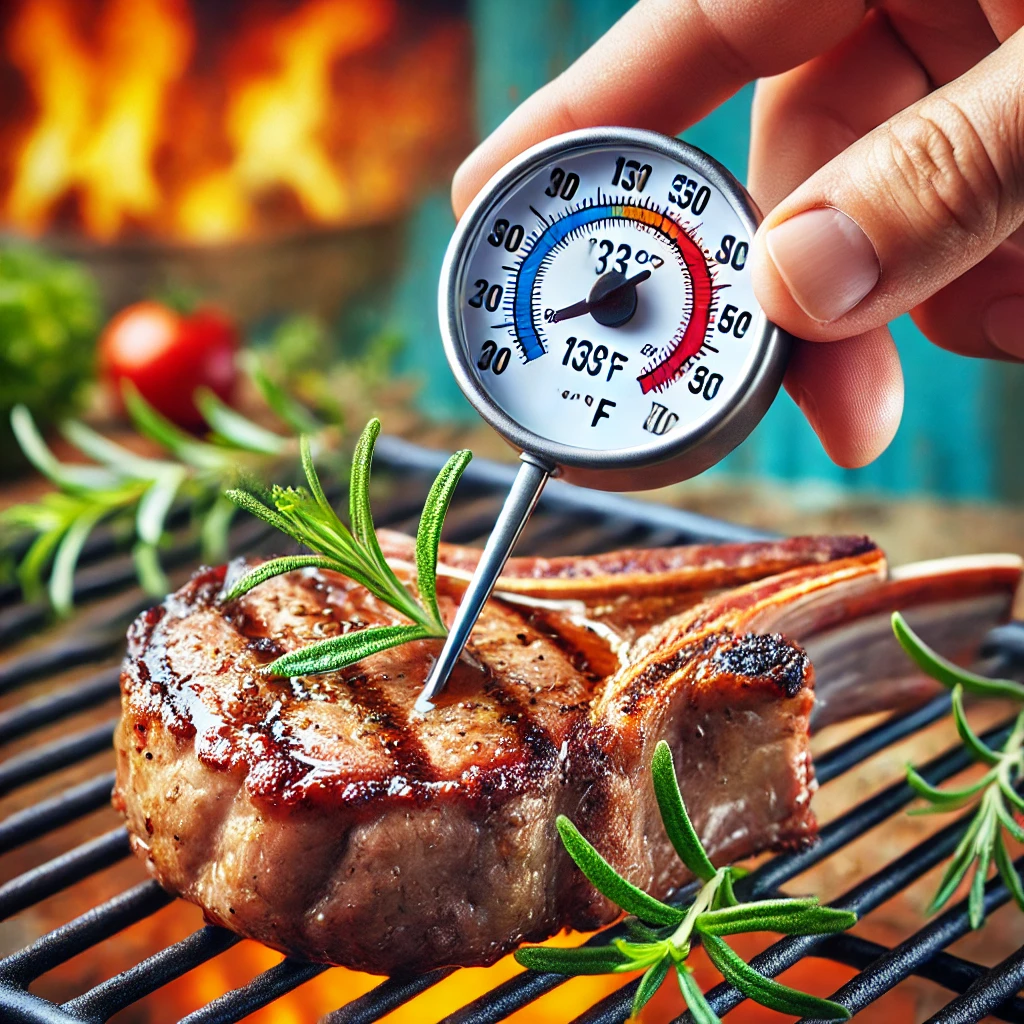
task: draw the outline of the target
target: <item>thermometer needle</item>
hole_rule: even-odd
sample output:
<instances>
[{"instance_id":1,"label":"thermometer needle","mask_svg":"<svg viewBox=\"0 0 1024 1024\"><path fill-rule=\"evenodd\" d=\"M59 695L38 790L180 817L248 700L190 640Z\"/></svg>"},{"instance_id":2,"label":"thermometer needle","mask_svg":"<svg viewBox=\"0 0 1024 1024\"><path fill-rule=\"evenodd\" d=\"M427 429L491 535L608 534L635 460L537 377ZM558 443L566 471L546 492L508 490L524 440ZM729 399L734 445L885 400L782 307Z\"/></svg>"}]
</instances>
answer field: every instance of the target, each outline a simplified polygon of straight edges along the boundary
<instances>
[{"instance_id":1,"label":"thermometer needle","mask_svg":"<svg viewBox=\"0 0 1024 1024\"><path fill-rule=\"evenodd\" d=\"M524 452L521 457L522 463L457 611L440 655L431 670L415 705L415 710L422 715L433 708L432 699L441 691L464 648L478 617L537 502L554 466L541 458Z\"/></svg>"},{"instance_id":2,"label":"thermometer needle","mask_svg":"<svg viewBox=\"0 0 1024 1024\"><path fill-rule=\"evenodd\" d=\"M621 298L627 298L628 314L622 322L629 319L635 309L635 295L628 295L628 291L651 276L651 270L643 270L627 280L619 271L614 271L599 278L587 298L556 311L551 320L555 323L581 316L589 312L595 313L595 318L602 322L601 318L597 315L602 307L608 307L618 304L614 301ZM619 322L608 322L606 326L620 326Z\"/></svg>"}]
</instances>

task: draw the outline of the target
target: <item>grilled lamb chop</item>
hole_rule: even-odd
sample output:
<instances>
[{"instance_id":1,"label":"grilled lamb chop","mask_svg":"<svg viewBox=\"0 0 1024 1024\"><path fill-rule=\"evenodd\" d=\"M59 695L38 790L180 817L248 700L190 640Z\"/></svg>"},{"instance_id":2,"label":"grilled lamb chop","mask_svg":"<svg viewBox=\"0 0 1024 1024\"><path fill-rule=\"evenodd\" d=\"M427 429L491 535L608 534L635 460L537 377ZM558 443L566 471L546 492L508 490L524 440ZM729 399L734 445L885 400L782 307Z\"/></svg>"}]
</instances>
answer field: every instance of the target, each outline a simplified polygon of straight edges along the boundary
<instances>
[{"instance_id":1,"label":"grilled lamb chop","mask_svg":"<svg viewBox=\"0 0 1024 1024\"><path fill-rule=\"evenodd\" d=\"M799 639L817 646L841 683L827 693L828 718L899 705L922 690L904 687L905 661L875 657L885 683L868 693L848 667L851 648L864 660L881 645L864 646L892 607L932 628L926 637L950 655L973 651L984 629L1007 615L1021 574L1020 560L1005 557L940 563L889 577L883 555L865 538L838 537L616 553L588 558L512 559L435 711L422 718L411 709L440 642L423 641L386 651L336 673L286 681L261 672L270 659L338 632L400 621L396 612L344 577L313 569L275 578L228 605L218 598L249 564L207 569L132 626L123 674L115 804L125 812L134 848L163 886L202 906L209 920L289 953L376 973L490 963L524 940L542 940L565 926L585 930L612 920L618 911L590 887L561 848L553 822L565 812L621 873L661 898L688 879L662 830L647 771L656 741L665 738L672 747L684 797L703 842L716 862L810 842L817 829L810 803L815 785L807 738L814 699L812 664ZM442 545L438 591L449 622L478 552ZM385 550L399 575L409 576L410 539L382 533Z\"/></svg>"}]
</instances>

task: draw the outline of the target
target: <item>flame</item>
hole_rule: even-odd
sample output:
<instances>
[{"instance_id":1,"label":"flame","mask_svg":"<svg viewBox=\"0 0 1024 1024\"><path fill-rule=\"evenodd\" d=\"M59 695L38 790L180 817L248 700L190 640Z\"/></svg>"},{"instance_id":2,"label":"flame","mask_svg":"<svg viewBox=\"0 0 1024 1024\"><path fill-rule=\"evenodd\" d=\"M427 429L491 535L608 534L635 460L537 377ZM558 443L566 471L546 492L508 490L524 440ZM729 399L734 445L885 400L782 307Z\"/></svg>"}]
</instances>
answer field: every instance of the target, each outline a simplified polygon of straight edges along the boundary
<instances>
[{"instance_id":1,"label":"flame","mask_svg":"<svg viewBox=\"0 0 1024 1024\"><path fill-rule=\"evenodd\" d=\"M5 34L6 61L19 72L28 100L22 128L9 152L0 152L1 209L8 224L29 233L73 227L100 241L143 235L197 242L221 242L304 224L343 225L378 221L408 208L417 183L436 174L439 147L456 153L465 144L459 126L469 126L465 84L467 34L462 23L435 17L423 24L407 11L400 18L396 0L310 0L286 10L235 8L240 23L209 37L198 32L193 8L184 0L98 0L88 26L75 0L25 0L15 7Z\"/></svg>"},{"instance_id":2,"label":"flame","mask_svg":"<svg viewBox=\"0 0 1024 1024\"><path fill-rule=\"evenodd\" d=\"M179 1019L238 988L280 963L283 955L248 939L142 999L134 1008L135 1019L157 1022ZM166 946L184 939L203 924L201 910L178 899L148 918L134 924L96 950L91 958L87 984L95 984ZM310 1024L376 988L383 978L333 967L246 1017L251 1024ZM522 972L510 955L487 968L460 969L380 1019L386 1024L433 1024ZM570 979L507 1017L511 1024L546 1024L551 1021L568 1021L615 992L638 974L584 976ZM856 971L835 962L808 959L800 962L781 976L784 983L825 996L845 984ZM60 1003L83 990L83 958L76 958L49 974L39 993ZM686 1010L678 987L670 977L641 1014L640 1024L668 1024ZM903 989L890 993L877 1004L880 1019L907 1020L915 1018L914 993ZM687 960L704 992L712 988L722 979L699 948ZM729 938L736 951L748 961L773 941L771 934L746 934ZM773 1024L781 1019L776 1012L748 1003L732 1016L749 1024ZM547 944L555 946L577 946L589 936L570 932L553 937ZM874 935L894 945L893 935ZM97 893L85 893L86 903Z\"/></svg>"}]
</instances>

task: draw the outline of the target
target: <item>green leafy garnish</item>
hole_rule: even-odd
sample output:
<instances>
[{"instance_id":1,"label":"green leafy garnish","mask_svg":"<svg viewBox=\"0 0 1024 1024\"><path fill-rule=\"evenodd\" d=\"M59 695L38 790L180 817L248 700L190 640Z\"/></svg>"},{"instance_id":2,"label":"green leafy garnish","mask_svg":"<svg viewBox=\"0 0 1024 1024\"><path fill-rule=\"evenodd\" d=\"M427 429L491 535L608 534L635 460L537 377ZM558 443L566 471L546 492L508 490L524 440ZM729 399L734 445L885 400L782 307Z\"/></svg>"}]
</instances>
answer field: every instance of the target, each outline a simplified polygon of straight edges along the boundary
<instances>
[{"instance_id":1,"label":"green leafy garnish","mask_svg":"<svg viewBox=\"0 0 1024 1024\"><path fill-rule=\"evenodd\" d=\"M314 567L333 570L357 582L413 623L373 627L330 638L286 654L267 667L270 674L293 677L337 670L370 655L415 640L446 637L447 631L437 602L436 585L437 561L441 530L455 487L473 454L466 450L455 453L438 474L424 505L416 538L417 596L401 582L383 555L375 530L369 499L369 482L374 446L382 426L376 417L366 425L353 454L349 492L349 527L340 520L327 498L314 465L309 441L304 435L300 441L301 462L308 487L302 488L274 486L268 493L251 487L226 491L232 501L312 551L312 555L281 557L258 565L236 582L224 598L233 601L269 579L301 568Z\"/></svg>"},{"instance_id":2,"label":"green leafy garnish","mask_svg":"<svg viewBox=\"0 0 1024 1024\"><path fill-rule=\"evenodd\" d=\"M35 502L16 505L0 513L0 531L5 547L23 535L33 538L16 571L27 598L40 596L48 572L46 591L56 612L66 615L72 608L74 573L86 541L100 523L134 537L133 557L139 581L148 592L161 595L170 587L159 558L173 509L187 507L205 560L220 561L227 555L227 533L235 507L222 493L242 476L266 477L295 464L299 449L295 433L279 434L243 416L205 389L197 392L196 401L210 429L209 440L201 440L177 427L150 405L129 383L124 386L125 406L137 432L163 449L163 457L143 456L115 442L78 421L69 419L60 426L64 437L94 463L87 465L62 463L45 442L29 409L18 405L11 414L11 427L25 456L56 488ZM269 407L291 432L299 424L314 435L314 444L321 449L335 445L337 429L319 422L285 395L263 373L254 373L253 380Z\"/></svg>"},{"instance_id":3,"label":"green leafy garnish","mask_svg":"<svg viewBox=\"0 0 1024 1024\"><path fill-rule=\"evenodd\" d=\"M989 767L983 776L971 785L958 788L941 788L930 785L911 765L907 767L907 782L929 806L910 811L914 814L946 813L974 805L976 811L948 864L928 911L933 914L944 906L973 867L968 906L971 928L978 929L985 920L984 888L993 863L1017 905L1024 910L1024 886L1006 848L1003 831L1024 842L1024 830L1014 818L1015 811L1024 812L1024 800L1016 789L1024 767L1024 710L1019 713L1002 748L995 751L976 735L967 718L963 702L965 691L979 697L1024 700L1024 686L1011 680L989 679L956 666L929 648L898 613L893 613L892 624L897 640L913 661L932 678L951 689L953 719L961 741L974 760Z\"/></svg>"},{"instance_id":4,"label":"green leafy garnish","mask_svg":"<svg viewBox=\"0 0 1024 1024\"><path fill-rule=\"evenodd\" d=\"M0 245L0 472L24 467L8 426L10 414L18 406L25 407L44 428L75 413L83 403L94 372L95 346L101 323L101 305L96 282L83 266L21 244L4 243Z\"/></svg>"},{"instance_id":5,"label":"green leafy garnish","mask_svg":"<svg viewBox=\"0 0 1024 1024\"><path fill-rule=\"evenodd\" d=\"M633 999L632 1015L638 1014L673 970L693 1019L703 1024L720 1024L685 962L695 942L700 942L725 978L746 996L763 1005L792 1015L827 1020L849 1020L850 1012L840 1004L794 990L760 974L735 953L721 936L748 932L776 931L789 935L827 934L845 930L857 921L854 913L822 906L815 898L778 898L740 903L736 898L731 884L745 873L733 866L715 869L695 832L679 790L670 748L663 740L657 746L651 766L655 791L665 830L687 868L703 883L689 904L677 907L660 901L621 877L564 815L557 818L557 828L567 851L593 886L627 913L626 928L632 939L616 939L609 945L574 948L525 947L514 954L520 965L538 971L569 975L644 972Z\"/></svg>"}]
</instances>

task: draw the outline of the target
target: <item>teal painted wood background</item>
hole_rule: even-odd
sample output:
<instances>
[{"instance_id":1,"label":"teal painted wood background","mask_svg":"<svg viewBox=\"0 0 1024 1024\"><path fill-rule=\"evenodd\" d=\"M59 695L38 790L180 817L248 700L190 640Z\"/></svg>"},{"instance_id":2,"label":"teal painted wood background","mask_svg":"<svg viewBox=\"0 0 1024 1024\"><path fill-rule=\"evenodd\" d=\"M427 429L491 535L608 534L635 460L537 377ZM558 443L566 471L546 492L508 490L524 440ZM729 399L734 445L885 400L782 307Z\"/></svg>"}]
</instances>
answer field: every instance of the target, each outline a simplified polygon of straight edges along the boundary
<instances>
[{"instance_id":1,"label":"teal painted wood background","mask_svg":"<svg viewBox=\"0 0 1024 1024\"><path fill-rule=\"evenodd\" d=\"M965 359L934 348L905 316L893 325L906 379L906 401L901 428L888 450L872 466L848 471L832 465L796 407L783 392L752 436L712 472L754 477L822 482L853 490L902 494L927 493L956 498L1024 500L1022 443L1024 439L1024 367ZM629 0L472 0L470 6L476 49L478 127L481 137L493 129L519 102L559 72L613 24L631 4ZM396 326L409 340L403 367L424 379L424 408L435 417L474 418L444 364L436 322L436 288L443 251L454 224L446 193L428 198L414 219L408 244L409 260L395 298L393 313ZM682 137L714 155L740 178L745 180L752 87L747 87Z\"/></svg>"}]
</instances>

